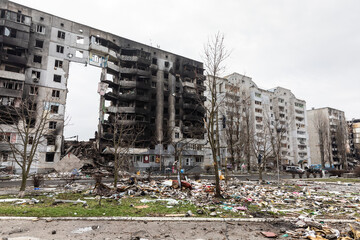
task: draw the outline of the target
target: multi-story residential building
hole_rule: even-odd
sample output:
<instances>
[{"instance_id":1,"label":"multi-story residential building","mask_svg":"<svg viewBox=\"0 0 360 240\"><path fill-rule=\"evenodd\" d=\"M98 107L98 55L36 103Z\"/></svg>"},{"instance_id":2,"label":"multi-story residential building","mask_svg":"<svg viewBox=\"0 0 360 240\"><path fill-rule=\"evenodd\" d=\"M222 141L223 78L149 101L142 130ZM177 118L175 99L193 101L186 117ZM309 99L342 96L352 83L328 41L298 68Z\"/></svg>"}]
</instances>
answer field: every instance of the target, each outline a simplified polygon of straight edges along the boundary
<instances>
[{"instance_id":1,"label":"multi-story residential building","mask_svg":"<svg viewBox=\"0 0 360 240\"><path fill-rule=\"evenodd\" d=\"M310 153L312 160L312 164L319 165L323 164L327 166L334 166L338 167L347 165L346 160L348 135L347 134L347 125L345 119L345 115L343 111L327 107L322 108L307 110L308 120L308 129L309 137Z\"/></svg>"},{"instance_id":2,"label":"multi-story residential building","mask_svg":"<svg viewBox=\"0 0 360 240\"><path fill-rule=\"evenodd\" d=\"M68 77L70 62L87 64L101 68L102 72L99 82L100 105L99 114L99 125L97 133L97 145L100 152L112 146L111 138L114 134L114 124L133 125L142 129L142 133L130 152L132 153L135 167L158 167L162 164L169 165L173 161L174 143L180 142L184 149L183 155L185 164L189 166L199 164L204 160L202 150L204 128L203 121L205 111L203 107L205 89L202 63L153 47L120 37L103 31L5 0L0 2L0 43L1 47L0 82L0 104L5 108L32 95L39 101L46 101L52 110L51 121L48 127L53 132L39 149L36 167L43 170L50 169L60 160L63 138L64 116L66 101ZM4 147L2 151L2 160L10 164L9 153ZM17 135L13 131L10 135Z\"/></svg>"},{"instance_id":3,"label":"multi-story residential building","mask_svg":"<svg viewBox=\"0 0 360 240\"><path fill-rule=\"evenodd\" d=\"M254 145L258 142L264 141L268 144L266 148L271 148L270 137L278 138L276 150L279 154L282 166L296 164L306 165L311 163L308 145L306 107L305 101L296 98L290 90L279 87L268 90L260 89L251 78L237 73L232 74L218 80L219 121L221 157L222 161L227 157L230 163L233 160L239 164L246 163L246 157L243 151L250 151L251 155L251 163L252 167L256 167L257 159L255 152L263 152L267 150L254 151ZM269 163L269 167L275 166L275 160L273 152ZM233 151L230 146L235 145L241 146L240 152ZM249 134L251 140L250 144L243 139Z\"/></svg>"},{"instance_id":4,"label":"multi-story residential building","mask_svg":"<svg viewBox=\"0 0 360 240\"><path fill-rule=\"evenodd\" d=\"M348 123L349 143L349 155L356 160L360 161L360 119L351 119L353 120L346 122Z\"/></svg>"}]
</instances>

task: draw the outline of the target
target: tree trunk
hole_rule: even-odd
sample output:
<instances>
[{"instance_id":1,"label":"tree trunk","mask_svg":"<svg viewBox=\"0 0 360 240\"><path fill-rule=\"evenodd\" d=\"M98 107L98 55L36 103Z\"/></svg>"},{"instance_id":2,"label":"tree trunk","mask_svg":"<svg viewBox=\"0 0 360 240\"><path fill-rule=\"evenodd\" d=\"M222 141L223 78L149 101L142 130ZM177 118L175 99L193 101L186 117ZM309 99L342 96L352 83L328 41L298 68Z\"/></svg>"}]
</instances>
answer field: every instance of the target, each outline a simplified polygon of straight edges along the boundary
<instances>
[{"instance_id":1,"label":"tree trunk","mask_svg":"<svg viewBox=\"0 0 360 240\"><path fill-rule=\"evenodd\" d=\"M27 179L27 175L26 170L23 169L22 174L22 178L21 183L20 192L25 192Z\"/></svg>"},{"instance_id":2,"label":"tree trunk","mask_svg":"<svg viewBox=\"0 0 360 240\"><path fill-rule=\"evenodd\" d=\"M220 184L218 168L217 159L216 152L214 155L213 153L214 168L215 172L216 188L215 197L221 197Z\"/></svg>"},{"instance_id":3,"label":"tree trunk","mask_svg":"<svg viewBox=\"0 0 360 240\"><path fill-rule=\"evenodd\" d=\"M263 172L263 170L261 166L259 166L259 182L262 182L263 178L262 174Z\"/></svg>"},{"instance_id":4,"label":"tree trunk","mask_svg":"<svg viewBox=\"0 0 360 240\"><path fill-rule=\"evenodd\" d=\"M113 172L114 176L114 185L113 185L115 189L117 187L118 179L118 168L119 162L118 164L119 159L118 161L118 156L113 155L115 156L114 163L114 174ZM116 152L115 154L117 154Z\"/></svg>"}]
</instances>

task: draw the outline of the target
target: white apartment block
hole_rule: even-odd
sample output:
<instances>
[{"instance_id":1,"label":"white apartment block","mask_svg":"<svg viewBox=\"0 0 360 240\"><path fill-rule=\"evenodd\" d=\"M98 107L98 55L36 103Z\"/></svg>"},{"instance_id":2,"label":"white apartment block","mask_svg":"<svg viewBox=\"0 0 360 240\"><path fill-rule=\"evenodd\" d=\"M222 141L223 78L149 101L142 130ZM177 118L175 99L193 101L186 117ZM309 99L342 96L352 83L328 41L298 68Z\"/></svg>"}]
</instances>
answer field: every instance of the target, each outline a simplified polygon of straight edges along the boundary
<instances>
[{"instance_id":1,"label":"white apartment block","mask_svg":"<svg viewBox=\"0 0 360 240\"><path fill-rule=\"evenodd\" d=\"M277 129L282 131L280 148L281 166L292 165L311 165L310 152L308 145L308 136L306 128L307 124L306 107L306 102L297 98L290 90L280 87L267 90L259 88L251 78L237 73L232 74L218 80L219 121L220 149L220 156L223 166L226 157L231 160L229 145L229 127L240 118L240 122L244 123L247 114L249 118L250 133L254 141L269 140L264 137L267 129L274 134ZM250 150L251 154L251 167L256 169L257 161L257 157L254 151ZM234 154L236 161L240 164L245 163L245 157ZM271 167L275 166L274 160L268 161L268 166ZM206 160L211 160L211 156L205 156ZM239 140L234 139L233 142L240 141L241 137L241 131ZM246 148L245 144L242 148Z\"/></svg>"}]
</instances>

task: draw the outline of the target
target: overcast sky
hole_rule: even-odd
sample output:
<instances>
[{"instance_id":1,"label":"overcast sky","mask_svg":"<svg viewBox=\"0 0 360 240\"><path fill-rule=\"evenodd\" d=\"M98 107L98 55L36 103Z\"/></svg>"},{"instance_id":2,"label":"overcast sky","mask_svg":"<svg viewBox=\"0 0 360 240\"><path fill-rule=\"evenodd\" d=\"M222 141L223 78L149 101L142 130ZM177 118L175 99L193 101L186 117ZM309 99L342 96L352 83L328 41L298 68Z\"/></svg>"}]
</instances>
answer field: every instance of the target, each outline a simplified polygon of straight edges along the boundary
<instances>
[{"instance_id":1,"label":"overcast sky","mask_svg":"<svg viewBox=\"0 0 360 240\"><path fill-rule=\"evenodd\" d=\"M331 107L345 111L347 119L360 118L360 80L360 1L354 0L246 0L219 1L211 0L133 0L129 1L111 0L96 1L90 0L64 0L60 1L36 0L13 0L16 2L71 20L146 44L155 46L159 45L161 49L201 61L201 52L208 37L219 31L225 34L225 44L232 52L231 57L226 61L227 73L237 72L251 77L259 87L266 89L281 86L290 89L298 98L306 100L308 109L324 107ZM72 123L65 132L65 136L80 135L82 139L93 136L98 116L98 96L96 90L100 73L99 69L85 68L81 65L73 67L70 71L67 108L72 119ZM91 96L91 100L81 101L79 94ZM88 120L86 125L80 118Z\"/></svg>"}]
</instances>

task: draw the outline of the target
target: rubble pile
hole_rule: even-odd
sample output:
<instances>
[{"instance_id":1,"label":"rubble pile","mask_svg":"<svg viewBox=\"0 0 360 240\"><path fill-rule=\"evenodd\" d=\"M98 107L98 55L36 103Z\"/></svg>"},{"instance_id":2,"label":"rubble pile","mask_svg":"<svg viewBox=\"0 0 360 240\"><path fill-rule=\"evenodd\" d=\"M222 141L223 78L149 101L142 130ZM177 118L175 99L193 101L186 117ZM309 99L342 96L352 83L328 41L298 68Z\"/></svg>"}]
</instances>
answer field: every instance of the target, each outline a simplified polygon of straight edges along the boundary
<instances>
[{"instance_id":1,"label":"rubble pile","mask_svg":"<svg viewBox=\"0 0 360 240\"><path fill-rule=\"evenodd\" d=\"M95 142L90 141L84 142L70 141L66 141L65 144L65 153L64 155L71 153L73 154L80 159L92 159L97 156L98 156L98 152L96 149L96 147Z\"/></svg>"}]
</instances>

